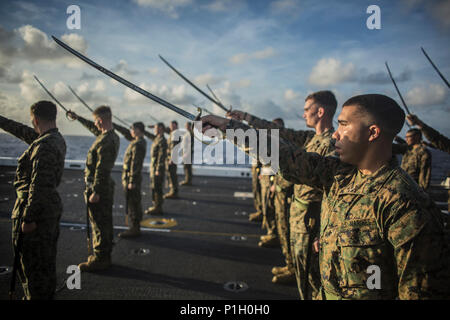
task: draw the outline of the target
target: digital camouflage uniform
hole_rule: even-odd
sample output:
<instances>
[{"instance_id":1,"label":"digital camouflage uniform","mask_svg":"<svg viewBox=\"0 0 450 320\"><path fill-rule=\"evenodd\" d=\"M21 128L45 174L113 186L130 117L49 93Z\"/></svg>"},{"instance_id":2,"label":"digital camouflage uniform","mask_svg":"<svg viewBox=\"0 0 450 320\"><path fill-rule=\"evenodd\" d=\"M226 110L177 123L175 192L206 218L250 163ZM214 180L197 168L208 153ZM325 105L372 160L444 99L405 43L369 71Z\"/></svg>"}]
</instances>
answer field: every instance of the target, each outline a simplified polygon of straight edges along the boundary
<instances>
[{"instance_id":1,"label":"digital camouflage uniform","mask_svg":"<svg viewBox=\"0 0 450 320\"><path fill-rule=\"evenodd\" d=\"M173 151L175 147L180 141L175 141L174 137L175 133L178 130L172 131L171 132L169 128L166 128L166 133L168 133L169 137L167 141L167 147L168 145L167 152L166 163L167 177L169 185L169 190L170 188L169 194L177 195L178 193L178 186L177 165L172 160L172 151Z\"/></svg>"},{"instance_id":2,"label":"digital camouflage uniform","mask_svg":"<svg viewBox=\"0 0 450 320\"><path fill-rule=\"evenodd\" d=\"M252 190L254 202L254 206L256 210L256 213L258 213L262 214L262 207L261 188L259 179L260 167L260 163L257 164L252 166L251 170L252 174Z\"/></svg>"},{"instance_id":3,"label":"digital camouflage uniform","mask_svg":"<svg viewBox=\"0 0 450 320\"><path fill-rule=\"evenodd\" d=\"M431 159L432 157L430 152L425 146L421 144L417 144L413 146L409 146L406 144L397 144L393 149L395 153L403 154L403 156L401 164L401 168L409 174L417 184L425 190L427 190L430 184L431 172Z\"/></svg>"},{"instance_id":4,"label":"digital camouflage uniform","mask_svg":"<svg viewBox=\"0 0 450 320\"><path fill-rule=\"evenodd\" d=\"M320 230L320 249L319 258L323 299L411 299L446 298L450 297L448 235L446 235L439 210L427 194L400 168L391 163L383 166L370 176L362 176L356 167L342 162L336 157L323 157L316 153L310 153L280 138L280 170L283 178L298 184L306 184L324 191L322 203ZM367 273L368 267L373 265L378 266L381 271L381 289L369 289L367 283L371 274ZM226 129L248 129L247 125L231 120ZM246 150L251 154L255 150Z\"/></svg>"},{"instance_id":5,"label":"digital camouflage uniform","mask_svg":"<svg viewBox=\"0 0 450 320\"><path fill-rule=\"evenodd\" d=\"M167 155L167 148L168 150L167 142L163 134L161 134L155 138L152 144L151 149L151 154L150 177L151 181L152 193L153 207L158 210L162 210L163 198L163 187L165 172L165 163ZM159 175L157 176L154 174L158 171Z\"/></svg>"},{"instance_id":6,"label":"digital camouflage uniform","mask_svg":"<svg viewBox=\"0 0 450 320\"><path fill-rule=\"evenodd\" d=\"M183 147L184 147L183 151L189 148L188 152L184 153L183 154L184 171L185 175L185 179L182 183L182 184L191 185L192 183L192 164L194 152L194 138L193 134L191 130L190 130L186 132L186 133L183 137Z\"/></svg>"},{"instance_id":7,"label":"digital camouflage uniform","mask_svg":"<svg viewBox=\"0 0 450 320\"><path fill-rule=\"evenodd\" d=\"M444 152L450 153L450 139L449 139L434 129L425 124L423 124L422 128L419 130L421 130L423 134L434 147ZM450 213L450 188L448 191L448 210ZM448 172L447 177L447 179L450 179L450 172ZM450 226L449 222L447 226L448 227Z\"/></svg>"},{"instance_id":8,"label":"digital camouflage uniform","mask_svg":"<svg viewBox=\"0 0 450 320\"><path fill-rule=\"evenodd\" d=\"M270 166L262 165L260 173L260 184L261 188L262 208L263 219L262 226L267 232L267 239L272 238L278 238L277 227L275 217L274 194L270 192L270 188L274 182L274 176ZM267 174L270 172L272 174Z\"/></svg>"},{"instance_id":9,"label":"digital camouflage uniform","mask_svg":"<svg viewBox=\"0 0 450 320\"><path fill-rule=\"evenodd\" d=\"M89 219L92 227L94 258L100 261L110 261L112 251L113 239L113 232L112 209L114 198L114 189L115 185L114 181L111 177L111 172L114 166L118 153L120 142L118 135L112 130L103 133L95 126L93 122L82 117L78 116L78 121L95 135L96 139L89 150L87 156L85 171L85 180L86 184L85 197L89 214ZM99 194L100 198L99 202L95 203L91 203L87 200L93 192Z\"/></svg>"},{"instance_id":10,"label":"digital camouflage uniform","mask_svg":"<svg viewBox=\"0 0 450 320\"><path fill-rule=\"evenodd\" d=\"M56 128L39 135L31 128L27 126L0 116L0 127L30 145L18 160L14 185L17 197L12 214L12 241L14 248L17 244L20 225L19 218L28 223L33 222L37 223L37 229L32 232L23 235L22 250L20 254L20 264L18 272L22 283L26 299L53 299L56 287L56 265L57 243L59 235L59 222L63 208L62 202L57 190L63 174L66 149L65 140Z\"/></svg>"},{"instance_id":11,"label":"digital camouflage uniform","mask_svg":"<svg viewBox=\"0 0 450 320\"><path fill-rule=\"evenodd\" d=\"M131 226L138 227L142 219L141 188L142 178L142 169L144 160L146 153L147 144L146 140L142 137L135 139L132 137L130 131L123 127L115 125L115 129L121 133L130 143L126 149L123 162L122 179L122 184L124 191L127 205L126 212L128 216L128 224ZM128 184L133 184L136 186L132 189L128 189Z\"/></svg>"},{"instance_id":12,"label":"digital camouflage uniform","mask_svg":"<svg viewBox=\"0 0 450 320\"><path fill-rule=\"evenodd\" d=\"M278 173L275 177L275 195L274 202L276 218L277 230L283 254L285 258L287 268L290 272L294 272L294 262L291 251L290 246L289 214L290 207L293 189L293 184L288 181L284 179Z\"/></svg>"},{"instance_id":13,"label":"digital camouflage uniform","mask_svg":"<svg viewBox=\"0 0 450 320\"><path fill-rule=\"evenodd\" d=\"M320 189L300 184L295 184L293 188L293 198L290 208L289 216L290 238L290 244L295 267L295 271L299 293L301 299L310 299L314 297L319 293L320 283L320 274L318 268L318 254L312 250L312 242L318 235L320 220L321 203L323 191ZM313 152L325 156L334 154L334 142L332 138L333 130L329 130L320 135L311 130L307 131L296 130L284 128L280 128L272 122L266 121L252 116L248 124L256 128L279 128L279 136L289 141L299 147L305 148L307 152ZM308 281L305 280L308 274Z\"/></svg>"}]
</instances>

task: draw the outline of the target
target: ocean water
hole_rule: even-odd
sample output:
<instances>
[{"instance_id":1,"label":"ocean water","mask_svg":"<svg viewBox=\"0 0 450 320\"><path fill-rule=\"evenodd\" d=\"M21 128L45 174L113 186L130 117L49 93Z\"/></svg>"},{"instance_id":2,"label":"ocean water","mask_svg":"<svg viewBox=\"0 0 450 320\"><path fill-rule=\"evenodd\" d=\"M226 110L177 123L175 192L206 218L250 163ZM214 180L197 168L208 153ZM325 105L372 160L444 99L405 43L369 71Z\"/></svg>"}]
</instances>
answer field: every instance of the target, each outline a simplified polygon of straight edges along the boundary
<instances>
[{"instance_id":1,"label":"ocean water","mask_svg":"<svg viewBox=\"0 0 450 320\"><path fill-rule=\"evenodd\" d=\"M85 160L88 151L95 138L94 136L82 136L68 135L65 136L67 147L66 159L75 160ZM432 154L432 171L431 184L439 184L445 180L450 170L450 155L435 149L429 148ZM201 165L208 166L243 167L251 167L251 159L229 142L218 142L222 143L223 155L224 160L227 148L233 149L234 160L233 164L228 164L216 163L209 157L203 157ZM18 157L26 150L27 146L24 142L8 134L0 133L0 157ZM122 162L125 151L129 143L127 140L122 137L120 139L120 148L117 162ZM194 145L196 156L199 154L205 155L205 150L208 147L195 139ZM145 160L146 165L150 163L150 156L151 140L147 140L147 154ZM244 157L245 163L239 165L237 159L239 154ZM200 164L194 162L195 166ZM402 161L400 156L399 161ZM208 154L211 152L206 152Z\"/></svg>"},{"instance_id":2,"label":"ocean water","mask_svg":"<svg viewBox=\"0 0 450 320\"><path fill-rule=\"evenodd\" d=\"M193 165L215 166L234 167L251 167L251 161L249 157L229 142L221 141L222 146L221 149L223 153L223 157L217 157L217 159L223 159L223 163L217 163L220 161L214 161L215 157L215 152L210 152L206 150L207 146L199 141L194 140L194 151L195 155L193 159ZM65 135L67 149L66 156L66 160L85 160L88 151L95 139L95 136L87 136ZM28 145L10 134L0 133L0 157L18 157L27 149ZM129 141L119 135L120 139L120 147L118 156L116 162L122 162L126 149L129 145ZM144 161L145 165L150 163L150 150L152 141L147 138L147 153ZM234 164L226 164L226 156L227 148L233 149L233 161L227 160ZM246 161L238 161L238 154ZM210 145L209 149L213 148Z\"/></svg>"}]
</instances>

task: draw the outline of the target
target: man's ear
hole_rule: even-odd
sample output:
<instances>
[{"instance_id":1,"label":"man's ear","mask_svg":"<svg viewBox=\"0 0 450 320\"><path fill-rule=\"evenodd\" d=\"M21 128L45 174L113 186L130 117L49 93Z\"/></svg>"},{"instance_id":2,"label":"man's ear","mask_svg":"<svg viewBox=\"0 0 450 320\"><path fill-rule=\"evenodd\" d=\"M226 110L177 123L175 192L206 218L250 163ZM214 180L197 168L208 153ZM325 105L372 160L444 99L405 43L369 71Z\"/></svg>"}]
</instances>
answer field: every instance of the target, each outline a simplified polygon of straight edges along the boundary
<instances>
[{"instance_id":1,"label":"man's ear","mask_svg":"<svg viewBox=\"0 0 450 320\"><path fill-rule=\"evenodd\" d=\"M319 107L317 113L318 117L321 118L323 117L325 113L325 109L323 107Z\"/></svg>"},{"instance_id":2,"label":"man's ear","mask_svg":"<svg viewBox=\"0 0 450 320\"><path fill-rule=\"evenodd\" d=\"M379 126L375 125L371 125L369 128L369 140L370 142L374 141L380 137L381 130L380 130Z\"/></svg>"}]
</instances>

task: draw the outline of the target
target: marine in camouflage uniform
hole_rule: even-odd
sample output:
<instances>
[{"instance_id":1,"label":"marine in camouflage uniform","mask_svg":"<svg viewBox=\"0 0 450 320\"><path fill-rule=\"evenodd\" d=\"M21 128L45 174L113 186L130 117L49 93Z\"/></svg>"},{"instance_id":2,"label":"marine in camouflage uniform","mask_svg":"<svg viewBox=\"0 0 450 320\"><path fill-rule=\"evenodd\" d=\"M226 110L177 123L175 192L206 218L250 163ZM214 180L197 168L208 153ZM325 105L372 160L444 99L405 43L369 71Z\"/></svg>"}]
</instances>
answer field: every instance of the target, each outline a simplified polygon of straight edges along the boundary
<instances>
[{"instance_id":1,"label":"marine in camouflage uniform","mask_svg":"<svg viewBox=\"0 0 450 320\"><path fill-rule=\"evenodd\" d=\"M431 172L431 165L432 157L430 152L421 142L421 132L417 129L410 129L407 133L407 143L399 137L396 137L396 141L400 142L400 144L393 144L393 152L397 154L402 154L403 156L401 164L401 168L407 172L413 179L421 187L426 191L428 190L430 184Z\"/></svg>"},{"instance_id":2,"label":"marine in camouflage uniform","mask_svg":"<svg viewBox=\"0 0 450 320\"><path fill-rule=\"evenodd\" d=\"M261 163L257 162L256 164L252 164L251 172L252 174L252 190L254 202L254 206L256 210L257 211L249 215L249 221L262 221L262 205L261 188L259 175L261 167Z\"/></svg>"},{"instance_id":3,"label":"marine in camouflage uniform","mask_svg":"<svg viewBox=\"0 0 450 320\"><path fill-rule=\"evenodd\" d=\"M59 222L63 208L62 202L57 190L63 173L66 150L65 140L55 126L40 133L27 126L0 116L0 128L22 140L30 146L21 156L18 161L14 185L17 197L12 214L12 243L15 248L19 237L19 228L22 228L22 222L27 225L35 224L36 228L30 232L23 232L22 247L18 272L23 288L26 299L53 299L56 287L56 265L57 243L59 235ZM46 101L41 101L31 106L34 119L45 119L49 110L55 117L50 117L49 121L56 119L56 107L53 103Z\"/></svg>"},{"instance_id":4,"label":"marine in camouflage uniform","mask_svg":"<svg viewBox=\"0 0 450 320\"><path fill-rule=\"evenodd\" d=\"M339 117L340 126L334 135L340 157L324 157L316 153L312 153L280 138L280 170L283 178L298 184L305 184L324 190L321 213L319 258L323 299L441 299L450 297L449 274L449 245L439 210L431 199L412 179L407 173L390 161L390 144L393 138L401 129L405 113L392 98L381 95L372 94L353 97L346 102ZM209 124L224 129L249 129L247 125L235 121L206 115L202 120L205 127ZM372 173L364 174L353 161L358 164L366 160L358 151L359 146L370 145L363 156L368 156L371 151L380 159L385 159L372 169ZM370 125L370 136L353 141L348 139L364 121L380 121L380 125ZM375 139L382 139L378 145L370 144ZM251 155L256 150L246 149Z\"/></svg>"},{"instance_id":5,"label":"marine in camouflage uniform","mask_svg":"<svg viewBox=\"0 0 450 320\"><path fill-rule=\"evenodd\" d=\"M281 175L277 174L275 177L274 188L275 186L275 195L274 202L276 218L277 230L281 246L282 252L285 258L286 266L280 267L275 267L271 270L274 275L272 281L274 283L290 283L295 280L295 270L294 261L291 250L290 242L289 213L293 191L293 184L283 178Z\"/></svg>"},{"instance_id":6,"label":"marine in camouflage uniform","mask_svg":"<svg viewBox=\"0 0 450 320\"><path fill-rule=\"evenodd\" d=\"M410 114L407 117L408 122L412 125L416 125L420 129L422 133L428 140L434 148L438 149L444 152L450 153L450 139L446 137L437 131L426 124L422 121L415 115ZM450 188L448 191L448 210L450 213ZM450 180L450 172L447 173L447 179ZM450 220L447 224L447 227L450 227Z\"/></svg>"},{"instance_id":7,"label":"marine in camouflage uniform","mask_svg":"<svg viewBox=\"0 0 450 320\"><path fill-rule=\"evenodd\" d=\"M172 120L170 128L166 128L166 133L169 134L169 138L167 141L168 150L167 148L166 169L168 173L167 177L169 184L169 189L170 189L168 193L164 195L164 199L174 199L178 198L178 182L177 169L177 165L172 159L172 152L177 144L181 141L175 141L175 136L178 129L178 123Z\"/></svg>"},{"instance_id":8,"label":"marine in camouflage uniform","mask_svg":"<svg viewBox=\"0 0 450 320\"><path fill-rule=\"evenodd\" d=\"M116 126L115 129L122 133L130 143L125 151L122 174L122 184L126 199L126 212L129 229L117 235L121 238L130 238L140 236L140 223L142 219L141 189L142 177L142 169L144 160L146 153L147 143L143 136L146 128L142 122L135 122L129 130L121 126L120 127ZM150 134L150 138L154 139L156 136Z\"/></svg>"},{"instance_id":9,"label":"marine in camouflage uniform","mask_svg":"<svg viewBox=\"0 0 450 320\"><path fill-rule=\"evenodd\" d=\"M85 169L85 181L86 185L85 196L93 238L93 255L88 256L88 261L83 263L79 264L80 271L84 271L88 272L104 270L111 265L111 256L113 244L113 229L112 208L114 200L114 191L115 183L111 176L111 173L118 154L120 143L118 135L114 132L111 120L111 111L109 107L101 106L94 110L93 114L95 122L86 119L71 112L69 116L76 119L96 136L96 139L88 151ZM101 130L98 125L104 126ZM93 196L98 199L93 201Z\"/></svg>"},{"instance_id":10,"label":"marine in camouflage uniform","mask_svg":"<svg viewBox=\"0 0 450 320\"><path fill-rule=\"evenodd\" d=\"M312 243L318 236L320 220L321 203L323 192L320 188L316 188L303 184L295 184L293 187L293 196L289 214L290 242L290 246L299 293L301 299L310 299L318 295L320 286L320 275L319 270L318 255L311 250ZM280 137L287 140L299 147L305 148L306 152L312 152L317 153L323 156L334 155L334 143L332 136L334 130L332 127L319 134L312 130L306 131L283 128L278 127L279 132ZM274 123L256 117L252 115L246 115L246 119L250 126L257 128L276 129L277 127ZM327 91L320 94L333 101L327 103L332 104L329 120L330 124L336 108L336 102L331 92ZM276 277L290 279L293 271L288 268L273 271ZM306 98L307 107L313 107L316 98L311 95Z\"/></svg>"},{"instance_id":11,"label":"marine in camouflage uniform","mask_svg":"<svg viewBox=\"0 0 450 320\"><path fill-rule=\"evenodd\" d=\"M184 136L182 141L183 145L183 163L185 176L185 180L180 183L181 187L182 185L191 186L192 184L192 164L194 153L194 139L191 122L187 122L185 128L186 128L186 132Z\"/></svg>"},{"instance_id":12,"label":"marine in camouflage uniform","mask_svg":"<svg viewBox=\"0 0 450 320\"><path fill-rule=\"evenodd\" d=\"M150 174L152 193L153 207L149 208L145 211L146 214L155 215L162 215L163 213L162 209L163 199L163 187L165 172L165 163L167 155L167 151L168 147L167 142L164 136L164 126L162 123L158 123L155 127L155 131L156 137L152 143L150 155L151 155Z\"/></svg>"},{"instance_id":13,"label":"marine in camouflage uniform","mask_svg":"<svg viewBox=\"0 0 450 320\"><path fill-rule=\"evenodd\" d=\"M258 244L258 246L263 247L275 247L280 245L277 229L275 213L275 206L274 201L275 197L275 193L270 190L272 185L274 184L274 173L269 165L262 165L260 173L260 180L262 205L262 215L263 213L262 227L267 231L266 235L261 236L261 240Z\"/></svg>"}]
</instances>

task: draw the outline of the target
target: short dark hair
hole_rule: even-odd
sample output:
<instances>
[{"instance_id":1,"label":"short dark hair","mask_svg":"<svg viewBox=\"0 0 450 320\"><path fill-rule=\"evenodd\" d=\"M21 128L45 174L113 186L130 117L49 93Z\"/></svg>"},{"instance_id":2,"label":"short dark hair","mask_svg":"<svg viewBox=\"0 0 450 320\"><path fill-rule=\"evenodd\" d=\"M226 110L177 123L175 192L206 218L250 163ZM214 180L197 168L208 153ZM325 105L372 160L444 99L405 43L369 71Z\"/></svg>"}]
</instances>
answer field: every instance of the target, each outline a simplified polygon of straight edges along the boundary
<instances>
[{"instance_id":1,"label":"short dark hair","mask_svg":"<svg viewBox=\"0 0 450 320\"><path fill-rule=\"evenodd\" d=\"M343 107L348 106L358 106L361 112L370 115L378 126L388 134L392 138L398 134L404 125L405 117L405 113L396 101L386 95L378 94L367 94L355 96L347 100L343 105Z\"/></svg>"},{"instance_id":2,"label":"short dark hair","mask_svg":"<svg viewBox=\"0 0 450 320\"><path fill-rule=\"evenodd\" d=\"M285 127L284 120L281 118L276 118L271 121L277 124L281 127L283 128Z\"/></svg>"},{"instance_id":3,"label":"short dark hair","mask_svg":"<svg viewBox=\"0 0 450 320\"><path fill-rule=\"evenodd\" d=\"M414 128L412 128L408 130L407 133L414 133L412 134L417 135L421 138L419 139L422 139L422 133L420 129Z\"/></svg>"},{"instance_id":4,"label":"short dark hair","mask_svg":"<svg viewBox=\"0 0 450 320\"><path fill-rule=\"evenodd\" d=\"M172 124L176 124L178 127L178 122L175 120L171 121Z\"/></svg>"},{"instance_id":5,"label":"short dark hair","mask_svg":"<svg viewBox=\"0 0 450 320\"><path fill-rule=\"evenodd\" d=\"M39 101L30 106L30 110L31 114L40 119L42 119L48 121L56 121L57 109L56 105L52 102L48 101Z\"/></svg>"},{"instance_id":6,"label":"short dark hair","mask_svg":"<svg viewBox=\"0 0 450 320\"><path fill-rule=\"evenodd\" d=\"M142 133L145 132L145 124L144 126L143 122L134 122L132 125L133 128L135 129L139 129Z\"/></svg>"},{"instance_id":7,"label":"short dark hair","mask_svg":"<svg viewBox=\"0 0 450 320\"><path fill-rule=\"evenodd\" d=\"M313 99L315 103L316 103L321 107L327 110L332 116L335 114L337 106L337 101L335 96L332 91L327 90L323 90L325 91L319 91L308 95L305 99L305 101L310 100L308 99Z\"/></svg>"},{"instance_id":8,"label":"short dark hair","mask_svg":"<svg viewBox=\"0 0 450 320\"><path fill-rule=\"evenodd\" d=\"M164 130L165 128L164 123L160 122L158 122L156 126L159 128Z\"/></svg>"},{"instance_id":9,"label":"short dark hair","mask_svg":"<svg viewBox=\"0 0 450 320\"><path fill-rule=\"evenodd\" d=\"M112 115L111 108L108 106L99 106L93 111L93 115L99 117L103 119L107 119L111 120L112 119Z\"/></svg>"}]
</instances>

